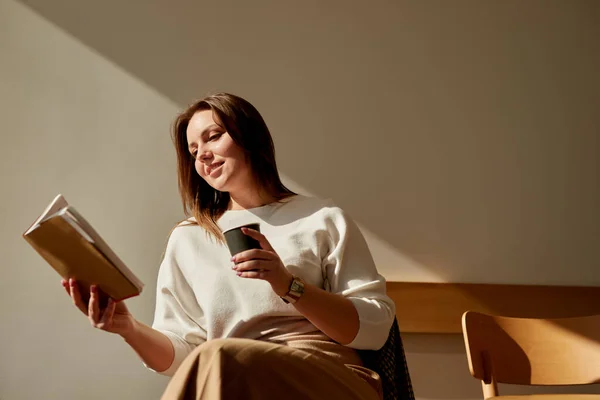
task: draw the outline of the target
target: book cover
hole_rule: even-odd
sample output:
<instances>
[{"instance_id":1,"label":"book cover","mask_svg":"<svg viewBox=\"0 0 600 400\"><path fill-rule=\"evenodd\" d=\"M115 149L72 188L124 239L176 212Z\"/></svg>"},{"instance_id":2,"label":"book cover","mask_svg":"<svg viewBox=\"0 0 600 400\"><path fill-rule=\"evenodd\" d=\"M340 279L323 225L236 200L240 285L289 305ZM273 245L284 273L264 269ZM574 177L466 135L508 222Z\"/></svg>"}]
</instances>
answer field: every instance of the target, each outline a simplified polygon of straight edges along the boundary
<instances>
[{"instance_id":1,"label":"book cover","mask_svg":"<svg viewBox=\"0 0 600 400\"><path fill-rule=\"evenodd\" d=\"M58 195L30 227L23 233L23 237L38 254L64 279L72 278L77 280L84 302L89 298L89 286L93 284L97 285L101 293L116 300L121 300L139 295L143 288L143 284L115 253L83 216L74 209L65 199L62 195Z\"/></svg>"}]
</instances>

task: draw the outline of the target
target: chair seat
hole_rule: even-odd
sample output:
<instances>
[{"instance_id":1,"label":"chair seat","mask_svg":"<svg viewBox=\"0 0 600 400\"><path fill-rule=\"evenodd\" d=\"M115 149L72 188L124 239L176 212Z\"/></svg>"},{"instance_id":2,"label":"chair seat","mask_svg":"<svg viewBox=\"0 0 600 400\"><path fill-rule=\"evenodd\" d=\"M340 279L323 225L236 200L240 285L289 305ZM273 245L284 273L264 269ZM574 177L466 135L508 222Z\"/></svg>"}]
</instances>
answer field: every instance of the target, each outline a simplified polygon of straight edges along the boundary
<instances>
[{"instance_id":1,"label":"chair seat","mask_svg":"<svg viewBox=\"0 0 600 400\"><path fill-rule=\"evenodd\" d=\"M600 394L532 394L530 395L518 395L496 396L490 397L485 400L600 400Z\"/></svg>"}]
</instances>

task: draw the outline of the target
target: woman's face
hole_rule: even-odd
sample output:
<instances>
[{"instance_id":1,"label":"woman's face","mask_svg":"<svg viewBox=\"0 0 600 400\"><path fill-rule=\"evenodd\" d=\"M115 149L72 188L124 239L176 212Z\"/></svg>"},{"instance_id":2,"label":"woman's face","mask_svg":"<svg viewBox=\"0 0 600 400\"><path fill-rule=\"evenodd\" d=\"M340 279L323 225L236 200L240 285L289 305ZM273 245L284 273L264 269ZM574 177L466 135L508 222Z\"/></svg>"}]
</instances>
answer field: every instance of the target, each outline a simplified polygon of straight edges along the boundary
<instances>
[{"instance_id":1,"label":"woman's face","mask_svg":"<svg viewBox=\"0 0 600 400\"><path fill-rule=\"evenodd\" d=\"M195 113L189 122L186 133L189 153L195 160L195 168L197 172L210 186L219 191L231 193L247 189L253 182L250 166L242 150L233 140L227 131L217 123L216 118L212 110L203 110Z\"/></svg>"}]
</instances>

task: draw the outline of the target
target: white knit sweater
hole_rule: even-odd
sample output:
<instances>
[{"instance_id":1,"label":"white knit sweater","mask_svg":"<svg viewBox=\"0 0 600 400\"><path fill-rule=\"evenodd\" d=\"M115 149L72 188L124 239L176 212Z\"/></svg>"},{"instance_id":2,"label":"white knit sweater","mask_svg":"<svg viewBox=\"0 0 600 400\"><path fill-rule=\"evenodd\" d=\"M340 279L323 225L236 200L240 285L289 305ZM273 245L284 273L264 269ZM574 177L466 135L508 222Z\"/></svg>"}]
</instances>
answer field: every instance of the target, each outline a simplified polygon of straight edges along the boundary
<instances>
[{"instance_id":1,"label":"white knit sweater","mask_svg":"<svg viewBox=\"0 0 600 400\"><path fill-rule=\"evenodd\" d=\"M226 245L217 242L208 236L202 227L184 224L177 227L170 236L158 275L156 306L153 327L169 337L175 349L175 359L168 369L159 373L171 376L194 347L214 338L238 337L286 343L286 338L308 338L323 334L296 310L294 306L283 302L265 281L238 277L232 269L231 256ZM225 229L252 222L259 222L261 230L290 272L303 278L306 282L349 298L356 307L360 321L359 332L346 349L378 349L384 344L395 315L395 304L386 294L385 279L378 273L367 245L358 227L345 212L330 201L299 195L281 202L251 209L228 211L219 220L220 228Z\"/></svg>"}]
</instances>

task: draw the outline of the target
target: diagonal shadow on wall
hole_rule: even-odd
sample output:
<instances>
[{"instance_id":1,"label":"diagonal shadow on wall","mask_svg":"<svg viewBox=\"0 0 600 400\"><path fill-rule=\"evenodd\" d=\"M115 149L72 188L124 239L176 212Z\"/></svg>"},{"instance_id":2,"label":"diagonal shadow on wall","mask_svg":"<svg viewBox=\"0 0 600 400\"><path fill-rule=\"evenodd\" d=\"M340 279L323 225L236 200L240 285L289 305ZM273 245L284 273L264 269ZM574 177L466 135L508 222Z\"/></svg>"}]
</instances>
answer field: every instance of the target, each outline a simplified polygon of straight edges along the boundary
<instances>
[{"instance_id":1,"label":"diagonal shadow on wall","mask_svg":"<svg viewBox=\"0 0 600 400\"><path fill-rule=\"evenodd\" d=\"M250 99L264 115L274 134L281 172L314 194L333 198L372 233L447 281L599 284L600 277L594 270L600 259L595 243L600 236L600 187L593 178L598 168L598 116L592 105L600 103L600 60L593 48L600 33L598 2L545 2L542 15L535 1L524 4L463 2L457 3L403 1L372 7L365 3L307 2L293 7L273 0L251 2L143 1L21 0L25 4L181 106L213 90L231 91ZM550 272L545 274L532 273L532 268Z\"/></svg>"}]
</instances>

